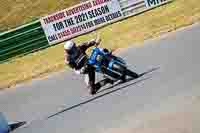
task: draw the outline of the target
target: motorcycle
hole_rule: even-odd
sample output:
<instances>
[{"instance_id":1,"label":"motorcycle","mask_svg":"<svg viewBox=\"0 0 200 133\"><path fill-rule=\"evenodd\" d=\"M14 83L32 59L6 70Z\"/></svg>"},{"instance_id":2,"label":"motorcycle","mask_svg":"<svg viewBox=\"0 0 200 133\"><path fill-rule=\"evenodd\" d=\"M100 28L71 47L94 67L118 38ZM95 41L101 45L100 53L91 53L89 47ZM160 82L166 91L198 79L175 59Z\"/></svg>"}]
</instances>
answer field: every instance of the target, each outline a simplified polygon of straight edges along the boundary
<instances>
[{"instance_id":1,"label":"motorcycle","mask_svg":"<svg viewBox=\"0 0 200 133\"><path fill-rule=\"evenodd\" d=\"M95 67L96 72L103 74L104 77L116 81L120 80L124 82L126 82L127 78L127 76L129 76L135 79L139 77L139 76L137 73L133 72L127 68L127 65L125 61L120 57L113 55L112 51L107 50L109 49L103 48L99 48L97 45L94 49L93 47L91 54L88 59L88 64L93 66L94 67Z\"/></svg>"}]
</instances>

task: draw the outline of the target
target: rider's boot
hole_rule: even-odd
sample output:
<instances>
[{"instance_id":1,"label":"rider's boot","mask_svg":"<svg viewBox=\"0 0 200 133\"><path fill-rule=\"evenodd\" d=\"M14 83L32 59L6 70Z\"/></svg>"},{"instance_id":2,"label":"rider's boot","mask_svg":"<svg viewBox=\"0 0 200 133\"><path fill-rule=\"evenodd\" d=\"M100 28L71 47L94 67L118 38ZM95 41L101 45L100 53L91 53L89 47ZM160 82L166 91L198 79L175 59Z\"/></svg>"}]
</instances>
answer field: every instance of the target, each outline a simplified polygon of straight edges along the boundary
<instances>
[{"instance_id":1,"label":"rider's boot","mask_svg":"<svg viewBox=\"0 0 200 133\"><path fill-rule=\"evenodd\" d=\"M97 89L96 86L88 86L88 88L90 92L91 95L95 95L97 93Z\"/></svg>"}]
</instances>

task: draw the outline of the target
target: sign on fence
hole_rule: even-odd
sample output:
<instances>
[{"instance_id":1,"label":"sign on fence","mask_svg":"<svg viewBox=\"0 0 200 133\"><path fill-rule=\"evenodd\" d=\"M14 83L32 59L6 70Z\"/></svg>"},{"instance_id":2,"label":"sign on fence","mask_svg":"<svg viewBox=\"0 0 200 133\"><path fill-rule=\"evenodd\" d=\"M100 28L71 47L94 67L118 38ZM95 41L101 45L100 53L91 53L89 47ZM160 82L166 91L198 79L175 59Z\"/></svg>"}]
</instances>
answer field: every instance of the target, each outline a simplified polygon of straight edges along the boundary
<instances>
[{"instance_id":1,"label":"sign on fence","mask_svg":"<svg viewBox=\"0 0 200 133\"><path fill-rule=\"evenodd\" d=\"M152 8L168 2L172 0L89 0L87 1L72 7L55 13L41 18L40 21L42 25L44 31L49 44L54 44L62 42L69 39L86 33L92 31L109 23L117 21L142 12L148 10Z\"/></svg>"},{"instance_id":2,"label":"sign on fence","mask_svg":"<svg viewBox=\"0 0 200 133\"><path fill-rule=\"evenodd\" d=\"M147 7L151 7L159 5L167 1L168 0L145 0Z\"/></svg>"},{"instance_id":3,"label":"sign on fence","mask_svg":"<svg viewBox=\"0 0 200 133\"><path fill-rule=\"evenodd\" d=\"M144 10L144 9L148 9L147 8L146 4L144 0L119 0L122 12L123 12L124 17L131 16L136 14Z\"/></svg>"},{"instance_id":4,"label":"sign on fence","mask_svg":"<svg viewBox=\"0 0 200 133\"><path fill-rule=\"evenodd\" d=\"M92 0L85 2L75 6L68 9L63 10L48 16L44 17L40 19L41 23L47 37L48 41L50 44L54 44L74 37L91 31L106 24L120 19L123 17L119 3L117 0Z\"/></svg>"}]
</instances>

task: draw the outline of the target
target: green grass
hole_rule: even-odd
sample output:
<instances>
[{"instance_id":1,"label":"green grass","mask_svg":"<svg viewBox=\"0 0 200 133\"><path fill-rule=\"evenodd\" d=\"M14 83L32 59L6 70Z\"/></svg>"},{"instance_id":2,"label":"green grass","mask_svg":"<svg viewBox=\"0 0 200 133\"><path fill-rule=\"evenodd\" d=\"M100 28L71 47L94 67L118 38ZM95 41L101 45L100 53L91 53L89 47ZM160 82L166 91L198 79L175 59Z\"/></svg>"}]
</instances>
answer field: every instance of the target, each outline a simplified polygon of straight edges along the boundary
<instances>
[{"instance_id":1,"label":"green grass","mask_svg":"<svg viewBox=\"0 0 200 133\"><path fill-rule=\"evenodd\" d=\"M0 31L6 30L23 24L29 22L38 18L41 16L46 15L53 12L58 11L65 8L75 4L78 3L79 3L80 0L0 0L0 13L1 11L0 18Z\"/></svg>"},{"instance_id":2,"label":"green grass","mask_svg":"<svg viewBox=\"0 0 200 133\"><path fill-rule=\"evenodd\" d=\"M111 25L98 30L96 32L100 33L103 40L102 42L102 46L111 49L115 49L122 48L130 46L142 46L143 44L142 42L147 39L160 36L160 35L194 23L200 21L200 0L176 0L171 3L152 10L139 15ZM31 81L30 79L45 75L51 72L62 70L66 68L64 64L63 45L62 44L55 46L36 53L31 54L24 57L13 60L4 64L0 64L0 88L9 87L15 85L24 81ZM94 37L95 33L91 33L86 35L81 36L74 39L78 43L88 40Z\"/></svg>"}]
</instances>

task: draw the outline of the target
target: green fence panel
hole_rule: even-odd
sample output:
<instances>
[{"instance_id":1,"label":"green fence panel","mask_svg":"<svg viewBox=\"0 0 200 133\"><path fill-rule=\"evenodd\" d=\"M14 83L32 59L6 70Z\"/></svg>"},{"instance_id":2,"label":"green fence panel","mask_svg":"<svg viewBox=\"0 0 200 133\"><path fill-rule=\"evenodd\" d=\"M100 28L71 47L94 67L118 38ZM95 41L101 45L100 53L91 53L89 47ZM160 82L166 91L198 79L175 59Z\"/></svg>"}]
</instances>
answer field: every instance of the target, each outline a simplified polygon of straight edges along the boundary
<instances>
[{"instance_id":1,"label":"green fence panel","mask_svg":"<svg viewBox=\"0 0 200 133\"><path fill-rule=\"evenodd\" d=\"M6 54L2 56L0 56L1 61L2 59L1 63L6 61L10 59L10 58L22 56L36 51L39 50L49 47L50 46L45 44L49 43L45 40L38 40L38 41L34 43L30 43L30 44L24 47L17 48L13 50L9 53Z\"/></svg>"},{"instance_id":2,"label":"green fence panel","mask_svg":"<svg viewBox=\"0 0 200 133\"><path fill-rule=\"evenodd\" d=\"M0 45L1 50L8 49L6 48L13 47L13 45L19 44L25 42L29 41L30 40L35 40L36 38L40 38L41 36L45 37L42 32L38 32L34 31L34 32L22 35L23 36L19 36L15 38L8 40L4 42Z\"/></svg>"},{"instance_id":3,"label":"green fence panel","mask_svg":"<svg viewBox=\"0 0 200 133\"><path fill-rule=\"evenodd\" d=\"M6 43L10 43L10 41L14 41L11 39L16 39L22 36L24 36L29 34L33 34L36 33L34 34L43 33L43 29L41 27L37 27L35 28L24 32L8 37L0 40L0 47L1 47Z\"/></svg>"},{"instance_id":4,"label":"green fence panel","mask_svg":"<svg viewBox=\"0 0 200 133\"><path fill-rule=\"evenodd\" d=\"M10 47L12 47L12 45L16 45L16 44L25 42L30 40L33 39L37 38L41 36L45 37L42 30L38 31L40 30L33 30L35 31L31 31L24 33L22 33L17 36L13 37L10 37L6 39L5 38L3 42L0 42L0 50L1 48L0 52L1 54L1 50L6 49Z\"/></svg>"},{"instance_id":5,"label":"green fence panel","mask_svg":"<svg viewBox=\"0 0 200 133\"><path fill-rule=\"evenodd\" d=\"M23 42L23 41L17 45L13 45L12 47L10 46L5 48L1 50L0 51L0 57L6 54L7 54L11 53L13 50L18 49L22 47L25 47L31 45L31 44L36 42L45 40L45 37L42 36L34 39L31 39L28 41ZM9 52L10 50L11 52Z\"/></svg>"},{"instance_id":6,"label":"green fence panel","mask_svg":"<svg viewBox=\"0 0 200 133\"><path fill-rule=\"evenodd\" d=\"M49 47L49 45L44 32L39 21L40 20L38 20L31 23L24 25L20 27L0 34L0 63L2 63L14 57L16 57L24 55L35 51Z\"/></svg>"},{"instance_id":7,"label":"green fence panel","mask_svg":"<svg viewBox=\"0 0 200 133\"><path fill-rule=\"evenodd\" d=\"M24 32L28 30L33 29L37 27L40 27L41 25L39 20L32 22L28 24L21 26L15 29L4 32L0 34L0 40L4 39L5 38L13 36Z\"/></svg>"}]
</instances>

